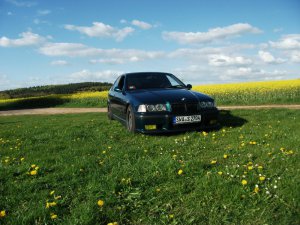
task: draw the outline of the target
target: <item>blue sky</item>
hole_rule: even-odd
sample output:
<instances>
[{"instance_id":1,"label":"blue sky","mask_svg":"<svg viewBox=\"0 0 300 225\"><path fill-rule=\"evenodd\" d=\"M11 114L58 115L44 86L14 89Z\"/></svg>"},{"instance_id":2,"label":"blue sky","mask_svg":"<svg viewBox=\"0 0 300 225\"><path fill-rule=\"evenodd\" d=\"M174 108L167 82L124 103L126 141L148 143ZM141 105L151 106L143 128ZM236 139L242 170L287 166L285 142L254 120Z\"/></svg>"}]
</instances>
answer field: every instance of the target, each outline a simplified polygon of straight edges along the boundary
<instances>
[{"instance_id":1,"label":"blue sky","mask_svg":"<svg viewBox=\"0 0 300 225\"><path fill-rule=\"evenodd\" d=\"M174 73L186 83L197 84L242 82L247 81L291 79L300 77L300 0L254 0L250 1L224 0L163 0L115 0L105 1L99 0L71 1L53 0L49 1L27 0L0 0L0 90L41 85L91 81L105 81L112 82L120 73L139 71L161 71Z\"/></svg>"}]
</instances>

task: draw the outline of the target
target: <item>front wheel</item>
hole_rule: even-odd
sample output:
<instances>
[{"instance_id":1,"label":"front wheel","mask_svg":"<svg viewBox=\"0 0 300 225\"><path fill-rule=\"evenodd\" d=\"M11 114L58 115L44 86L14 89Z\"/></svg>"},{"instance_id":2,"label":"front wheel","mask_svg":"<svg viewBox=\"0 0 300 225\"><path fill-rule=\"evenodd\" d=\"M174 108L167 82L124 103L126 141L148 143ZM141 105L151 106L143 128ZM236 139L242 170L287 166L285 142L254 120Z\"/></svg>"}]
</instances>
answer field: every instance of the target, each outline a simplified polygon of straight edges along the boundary
<instances>
[{"instance_id":1,"label":"front wheel","mask_svg":"<svg viewBox=\"0 0 300 225\"><path fill-rule=\"evenodd\" d=\"M129 106L127 110L126 122L127 126L127 130L131 132L135 132L135 117L131 106Z\"/></svg>"}]
</instances>

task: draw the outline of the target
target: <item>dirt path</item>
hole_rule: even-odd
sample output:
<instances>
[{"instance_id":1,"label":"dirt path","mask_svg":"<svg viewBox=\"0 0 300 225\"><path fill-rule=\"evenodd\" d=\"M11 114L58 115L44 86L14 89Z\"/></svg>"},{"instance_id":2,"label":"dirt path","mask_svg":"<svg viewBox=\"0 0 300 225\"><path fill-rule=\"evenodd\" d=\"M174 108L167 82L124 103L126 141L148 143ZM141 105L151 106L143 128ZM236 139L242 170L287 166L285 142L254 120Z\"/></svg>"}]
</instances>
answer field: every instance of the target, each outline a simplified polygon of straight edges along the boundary
<instances>
[{"instance_id":1,"label":"dirt path","mask_svg":"<svg viewBox=\"0 0 300 225\"><path fill-rule=\"evenodd\" d=\"M106 108L40 108L38 109L30 109L14 110L0 111L0 116L22 115L41 115L60 114L68 114L77 113L98 112L107 112ZM259 106L225 106L217 107L221 110L244 109L266 109L277 108L296 109L300 109L300 105L261 105Z\"/></svg>"}]
</instances>

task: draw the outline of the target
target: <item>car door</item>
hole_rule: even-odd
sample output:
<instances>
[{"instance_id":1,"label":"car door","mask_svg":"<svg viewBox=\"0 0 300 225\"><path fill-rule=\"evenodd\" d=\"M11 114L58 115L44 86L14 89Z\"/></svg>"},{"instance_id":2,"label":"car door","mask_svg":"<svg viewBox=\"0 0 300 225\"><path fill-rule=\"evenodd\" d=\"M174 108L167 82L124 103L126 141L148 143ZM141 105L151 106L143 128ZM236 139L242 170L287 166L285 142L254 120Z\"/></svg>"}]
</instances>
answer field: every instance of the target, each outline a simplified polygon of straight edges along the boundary
<instances>
[{"instance_id":1,"label":"car door","mask_svg":"<svg viewBox=\"0 0 300 225\"><path fill-rule=\"evenodd\" d=\"M116 95L116 91L115 91L118 86L121 76L117 78L109 92L108 97L110 108L111 111L113 115L116 115L117 111L117 107L115 95Z\"/></svg>"},{"instance_id":2,"label":"car door","mask_svg":"<svg viewBox=\"0 0 300 225\"><path fill-rule=\"evenodd\" d=\"M125 80L125 76L121 76L117 84L114 88L114 92L113 101L114 112L113 112L115 116L122 120L126 120L126 107L127 103L126 98L125 88L124 84Z\"/></svg>"}]
</instances>

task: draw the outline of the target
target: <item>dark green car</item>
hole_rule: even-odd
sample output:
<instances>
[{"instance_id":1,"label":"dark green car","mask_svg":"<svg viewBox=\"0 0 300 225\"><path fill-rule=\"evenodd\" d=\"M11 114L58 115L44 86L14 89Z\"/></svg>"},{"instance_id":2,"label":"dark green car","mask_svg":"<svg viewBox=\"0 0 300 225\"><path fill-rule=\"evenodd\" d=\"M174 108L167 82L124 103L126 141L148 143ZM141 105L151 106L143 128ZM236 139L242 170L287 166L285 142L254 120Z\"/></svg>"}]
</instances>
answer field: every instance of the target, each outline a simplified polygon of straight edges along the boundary
<instances>
[{"instance_id":1,"label":"dark green car","mask_svg":"<svg viewBox=\"0 0 300 225\"><path fill-rule=\"evenodd\" d=\"M216 127L219 112L215 105L214 100L210 97L201 93L197 92L191 90L191 85L186 85L173 75L168 73L152 72L142 72L138 73L129 73L119 76L109 91L108 96L108 115L109 119L116 119L123 123L130 132L155 133L193 130Z\"/></svg>"}]
</instances>

